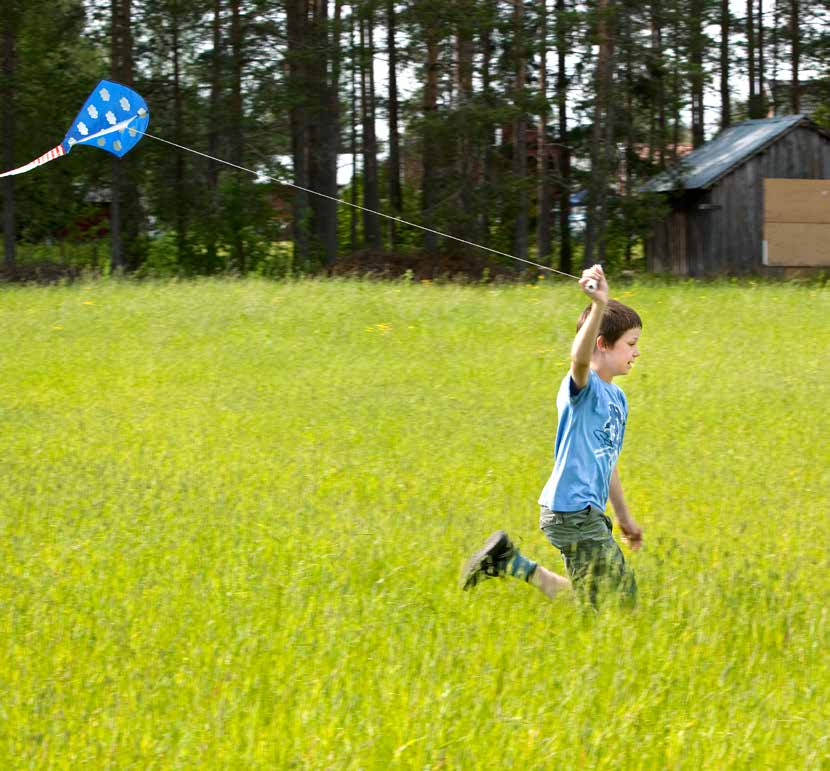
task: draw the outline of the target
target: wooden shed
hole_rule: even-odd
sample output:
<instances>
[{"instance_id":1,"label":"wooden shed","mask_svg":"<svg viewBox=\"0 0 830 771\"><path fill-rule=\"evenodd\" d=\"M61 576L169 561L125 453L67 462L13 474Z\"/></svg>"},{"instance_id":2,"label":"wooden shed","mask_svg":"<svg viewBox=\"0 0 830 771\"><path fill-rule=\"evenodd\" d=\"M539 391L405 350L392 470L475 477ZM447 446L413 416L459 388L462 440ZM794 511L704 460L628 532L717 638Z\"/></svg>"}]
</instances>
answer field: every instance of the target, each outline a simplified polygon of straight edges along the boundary
<instances>
[{"instance_id":1,"label":"wooden shed","mask_svg":"<svg viewBox=\"0 0 830 771\"><path fill-rule=\"evenodd\" d=\"M655 225L646 243L645 250L648 271L693 276L748 274L785 274L788 269L830 267L830 134L804 115L752 120L733 125L691 153L675 168L650 179L640 190L665 194L672 211Z\"/></svg>"}]
</instances>

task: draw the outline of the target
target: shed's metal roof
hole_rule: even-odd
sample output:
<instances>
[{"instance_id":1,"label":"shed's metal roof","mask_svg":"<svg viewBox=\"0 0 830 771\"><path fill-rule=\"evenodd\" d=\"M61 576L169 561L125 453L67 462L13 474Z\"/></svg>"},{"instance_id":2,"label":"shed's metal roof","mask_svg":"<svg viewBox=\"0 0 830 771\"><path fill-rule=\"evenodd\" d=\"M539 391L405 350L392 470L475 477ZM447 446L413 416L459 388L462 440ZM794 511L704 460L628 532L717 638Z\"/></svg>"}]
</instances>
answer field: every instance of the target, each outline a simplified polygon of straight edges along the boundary
<instances>
[{"instance_id":1,"label":"shed's metal roof","mask_svg":"<svg viewBox=\"0 0 830 771\"><path fill-rule=\"evenodd\" d=\"M773 118L748 120L725 129L714 138L685 156L675 168L662 172L645 183L640 189L644 192L667 192L679 190L689 190L709 187L739 165L803 121L812 126L812 122L803 114L798 114Z\"/></svg>"}]
</instances>

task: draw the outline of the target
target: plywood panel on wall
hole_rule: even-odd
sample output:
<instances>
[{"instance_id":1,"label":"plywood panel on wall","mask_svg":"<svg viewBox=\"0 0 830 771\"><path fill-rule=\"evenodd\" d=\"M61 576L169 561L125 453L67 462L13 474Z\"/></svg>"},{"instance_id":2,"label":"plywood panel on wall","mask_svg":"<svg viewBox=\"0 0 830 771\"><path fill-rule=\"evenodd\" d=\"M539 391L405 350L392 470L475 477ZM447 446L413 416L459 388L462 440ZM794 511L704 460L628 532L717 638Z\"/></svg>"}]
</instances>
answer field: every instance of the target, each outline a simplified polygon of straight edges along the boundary
<instances>
[{"instance_id":1,"label":"plywood panel on wall","mask_svg":"<svg viewBox=\"0 0 830 771\"><path fill-rule=\"evenodd\" d=\"M784 179L769 179L764 179L764 243L763 264L770 266L802 266L807 267L830 266L830 180Z\"/></svg>"},{"instance_id":2,"label":"plywood panel on wall","mask_svg":"<svg viewBox=\"0 0 830 771\"><path fill-rule=\"evenodd\" d=\"M830 224L830 180L794 179L774 179L766 178L764 182L764 214L765 222L773 222Z\"/></svg>"},{"instance_id":3,"label":"plywood panel on wall","mask_svg":"<svg viewBox=\"0 0 830 771\"><path fill-rule=\"evenodd\" d=\"M765 224L765 257L764 264L771 266L792 266L807 267L830 266L830 224L781 223L769 222Z\"/></svg>"}]
</instances>

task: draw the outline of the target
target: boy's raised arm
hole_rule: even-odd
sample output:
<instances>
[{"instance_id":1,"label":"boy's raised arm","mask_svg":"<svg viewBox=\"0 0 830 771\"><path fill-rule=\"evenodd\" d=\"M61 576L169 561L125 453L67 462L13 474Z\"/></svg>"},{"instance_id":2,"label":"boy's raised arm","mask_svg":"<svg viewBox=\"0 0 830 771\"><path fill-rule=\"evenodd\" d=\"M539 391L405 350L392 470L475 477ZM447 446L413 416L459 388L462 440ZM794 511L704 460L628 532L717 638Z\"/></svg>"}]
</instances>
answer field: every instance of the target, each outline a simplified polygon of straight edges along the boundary
<instances>
[{"instance_id":1,"label":"boy's raised arm","mask_svg":"<svg viewBox=\"0 0 830 771\"><path fill-rule=\"evenodd\" d=\"M601 266L595 265L583 271L582 276L579 283L585 293L592 301L591 311L587 319L577 333L572 345L571 354L571 377L577 389L583 389L587 384L589 379L592 356L596 343L602 317L608 302L608 285ZM589 292L586 287L587 283L592 279L598 284L594 292Z\"/></svg>"}]
</instances>

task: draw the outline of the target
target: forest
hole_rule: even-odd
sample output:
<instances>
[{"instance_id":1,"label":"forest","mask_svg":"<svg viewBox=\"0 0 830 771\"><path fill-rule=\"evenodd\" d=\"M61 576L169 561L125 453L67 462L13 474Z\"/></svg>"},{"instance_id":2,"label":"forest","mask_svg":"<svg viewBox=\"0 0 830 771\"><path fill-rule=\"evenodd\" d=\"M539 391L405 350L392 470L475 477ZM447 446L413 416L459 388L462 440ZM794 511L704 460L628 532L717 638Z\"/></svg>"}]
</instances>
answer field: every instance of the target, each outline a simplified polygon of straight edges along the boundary
<instances>
[{"instance_id":1,"label":"forest","mask_svg":"<svg viewBox=\"0 0 830 771\"><path fill-rule=\"evenodd\" d=\"M145 275L260 274L270 276L394 265L416 266L417 273L507 271L515 268L444 234L570 272L586 262L620 266L637 261L642 240L663 203L638 191L639 185L736 121L806 112L819 124L830 127L830 0L645 0L542 0L358 0L5 0L0 11L2 168L25 163L56 143L97 81L106 77L137 89L150 106L149 137L122 160L84 149L33 173L2 179L5 272L37 259L71 267Z\"/></svg>"}]
</instances>

